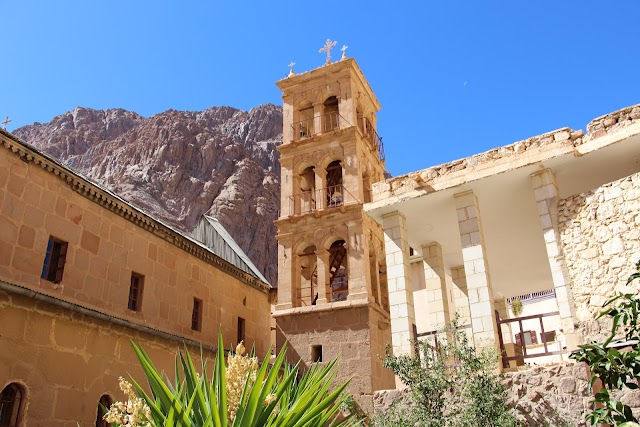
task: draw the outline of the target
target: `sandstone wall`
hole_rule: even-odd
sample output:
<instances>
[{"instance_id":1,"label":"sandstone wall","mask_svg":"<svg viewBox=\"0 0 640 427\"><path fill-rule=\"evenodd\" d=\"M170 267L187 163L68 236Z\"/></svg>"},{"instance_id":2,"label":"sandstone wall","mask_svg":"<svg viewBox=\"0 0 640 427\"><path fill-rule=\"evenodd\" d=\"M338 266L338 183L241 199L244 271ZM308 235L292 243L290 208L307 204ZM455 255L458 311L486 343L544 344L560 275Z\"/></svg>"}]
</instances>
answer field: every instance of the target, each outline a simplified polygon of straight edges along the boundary
<instances>
[{"instance_id":1,"label":"sandstone wall","mask_svg":"<svg viewBox=\"0 0 640 427\"><path fill-rule=\"evenodd\" d=\"M276 312L278 349L288 340L288 359L290 363L297 363L301 358L303 370L312 364L312 346L322 345L323 364L338 357L339 363L335 383L338 384L350 379L349 390L355 401L364 412L371 413L373 391L394 387L394 377L392 372L382 366L385 348L390 336L388 317L375 308L367 305L353 306L349 301L334 303L331 310L309 310L282 315ZM341 303L342 309L335 306Z\"/></svg>"},{"instance_id":2,"label":"sandstone wall","mask_svg":"<svg viewBox=\"0 0 640 427\"><path fill-rule=\"evenodd\" d=\"M142 345L157 367L172 376L176 351L184 348L182 344L103 321L43 302L35 302L32 298L0 291L0 389L13 382L20 384L24 388L23 425L34 426L70 427L95 425L98 403L101 396L107 394L114 400L125 400L118 386L118 378L132 375L140 384L145 384L144 375L129 342L130 338ZM195 357L200 354L200 349L191 347L190 352ZM213 356L205 351L207 357Z\"/></svg>"},{"instance_id":3,"label":"sandstone wall","mask_svg":"<svg viewBox=\"0 0 640 427\"><path fill-rule=\"evenodd\" d=\"M640 260L640 172L628 177L604 185L586 193L577 194L559 201L558 206L559 227L566 264L572 280L572 289L576 311L577 320L585 342L593 340L600 341L609 333L608 324L595 322L594 318L601 309L604 302L618 292L637 293L637 285L633 287L625 287L626 280L635 269L635 263Z\"/></svg>"},{"instance_id":4,"label":"sandstone wall","mask_svg":"<svg viewBox=\"0 0 640 427\"><path fill-rule=\"evenodd\" d=\"M255 340L257 354L264 354L270 345L270 308L267 293L245 283L162 238L74 191L68 181L0 146L0 279L48 295L120 318L210 345L216 346L218 329L222 329L226 343L231 343L237 340L237 317L245 318L247 345L252 345ZM62 282L56 284L40 278L50 235L69 243ZM145 276L141 311L131 311L127 306L132 271ZM202 331L191 330L191 319L194 297L203 300Z\"/></svg>"}]
</instances>

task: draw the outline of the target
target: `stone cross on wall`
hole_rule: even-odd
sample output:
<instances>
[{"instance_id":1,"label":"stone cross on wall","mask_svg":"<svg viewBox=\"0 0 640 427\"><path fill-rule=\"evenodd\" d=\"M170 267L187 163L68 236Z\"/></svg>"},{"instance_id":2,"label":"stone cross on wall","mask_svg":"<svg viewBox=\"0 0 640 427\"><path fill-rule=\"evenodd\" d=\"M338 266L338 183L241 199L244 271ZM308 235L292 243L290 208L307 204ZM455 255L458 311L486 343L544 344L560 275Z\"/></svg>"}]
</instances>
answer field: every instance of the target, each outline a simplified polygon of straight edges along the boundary
<instances>
[{"instance_id":1,"label":"stone cross on wall","mask_svg":"<svg viewBox=\"0 0 640 427\"><path fill-rule=\"evenodd\" d=\"M6 131L7 124L11 122L10 118L9 117L8 115L5 120L2 122L0 122L0 124L4 125L3 126L3 130L4 128Z\"/></svg>"},{"instance_id":2,"label":"stone cross on wall","mask_svg":"<svg viewBox=\"0 0 640 427\"><path fill-rule=\"evenodd\" d=\"M342 51L342 55L341 60L343 60L347 58L346 55L346 51L348 47L347 45L343 45L343 46L340 50Z\"/></svg>"},{"instance_id":3,"label":"stone cross on wall","mask_svg":"<svg viewBox=\"0 0 640 427\"><path fill-rule=\"evenodd\" d=\"M295 66L295 62L292 61L288 66L290 68L289 77L294 75L295 74L293 68Z\"/></svg>"},{"instance_id":4,"label":"stone cross on wall","mask_svg":"<svg viewBox=\"0 0 640 427\"><path fill-rule=\"evenodd\" d=\"M319 50L320 53L326 52L327 57L326 60L325 65L327 65L331 63L331 56L330 52L332 48L336 46L337 42L338 41L332 41L328 38L325 43L324 47Z\"/></svg>"}]
</instances>

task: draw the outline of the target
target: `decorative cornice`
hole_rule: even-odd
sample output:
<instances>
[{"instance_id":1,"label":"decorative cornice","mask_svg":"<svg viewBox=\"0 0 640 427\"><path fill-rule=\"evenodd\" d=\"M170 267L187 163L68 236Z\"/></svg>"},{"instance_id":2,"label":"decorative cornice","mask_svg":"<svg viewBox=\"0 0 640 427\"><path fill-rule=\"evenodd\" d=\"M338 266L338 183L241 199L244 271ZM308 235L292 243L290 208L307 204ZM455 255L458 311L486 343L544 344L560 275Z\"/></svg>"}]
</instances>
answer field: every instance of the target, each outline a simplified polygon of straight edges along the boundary
<instances>
[{"instance_id":1,"label":"decorative cornice","mask_svg":"<svg viewBox=\"0 0 640 427\"><path fill-rule=\"evenodd\" d=\"M83 176L78 172L47 155L41 152L29 144L20 140L16 136L0 128L0 139L1 145L16 154L21 160L41 167L64 181L72 190L108 210L203 261L236 278L242 282L267 294L271 286L240 269L214 254L207 247L188 236L146 213L100 185Z\"/></svg>"}]
</instances>

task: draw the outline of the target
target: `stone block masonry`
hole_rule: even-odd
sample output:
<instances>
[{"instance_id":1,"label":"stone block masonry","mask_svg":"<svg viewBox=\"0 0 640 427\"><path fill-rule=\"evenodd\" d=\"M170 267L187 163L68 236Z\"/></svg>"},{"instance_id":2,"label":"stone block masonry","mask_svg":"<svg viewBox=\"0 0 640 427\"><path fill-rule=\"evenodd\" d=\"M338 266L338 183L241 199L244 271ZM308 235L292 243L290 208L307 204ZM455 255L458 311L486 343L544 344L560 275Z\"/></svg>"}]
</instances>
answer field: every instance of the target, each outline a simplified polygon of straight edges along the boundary
<instances>
[{"instance_id":1,"label":"stone block masonry","mask_svg":"<svg viewBox=\"0 0 640 427\"><path fill-rule=\"evenodd\" d=\"M576 317L585 342L594 340L601 341L609 334L609 324L593 321L604 303L619 292L626 292L636 293L638 289L625 287L626 280L635 270L635 263L640 260L640 173L601 186L589 192L574 195L558 201L558 213L560 234L567 267L573 283L572 291L576 309Z\"/></svg>"}]
</instances>

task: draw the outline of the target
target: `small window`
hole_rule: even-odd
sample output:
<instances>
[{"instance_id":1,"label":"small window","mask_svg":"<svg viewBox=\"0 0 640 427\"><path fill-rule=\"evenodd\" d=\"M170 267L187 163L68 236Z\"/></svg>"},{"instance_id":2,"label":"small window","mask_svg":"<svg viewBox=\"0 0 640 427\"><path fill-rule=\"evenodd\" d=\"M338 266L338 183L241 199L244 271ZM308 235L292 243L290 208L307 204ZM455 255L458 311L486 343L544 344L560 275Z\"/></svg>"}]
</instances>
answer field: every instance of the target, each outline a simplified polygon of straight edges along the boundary
<instances>
[{"instance_id":1,"label":"small window","mask_svg":"<svg viewBox=\"0 0 640 427\"><path fill-rule=\"evenodd\" d=\"M108 427L111 425L103 418L111 406L113 400L107 395L103 395L99 401L97 410L96 427Z\"/></svg>"},{"instance_id":2,"label":"small window","mask_svg":"<svg viewBox=\"0 0 640 427\"><path fill-rule=\"evenodd\" d=\"M237 343L244 342L245 338L245 319L238 317L237 328Z\"/></svg>"},{"instance_id":3,"label":"small window","mask_svg":"<svg viewBox=\"0 0 640 427\"><path fill-rule=\"evenodd\" d=\"M130 289L128 303L128 308L133 311L140 311L141 309L143 288L144 286L144 276L134 272L132 272L131 276Z\"/></svg>"},{"instance_id":4,"label":"small window","mask_svg":"<svg viewBox=\"0 0 640 427\"><path fill-rule=\"evenodd\" d=\"M312 362L317 363L322 362L323 356L323 352L322 345L313 345L311 348L311 358Z\"/></svg>"},{"instance_id":5,"label":"small window","mask_svg":"<svg viewBox=\"0 0 640 427\"><path fill-rule=\"evenodd\" d=\"M22 396L22 391L20 386L14 383L5 386L0 395L0 426L5 427L13 427L18 425L20 413Z\"/></svg>"},{"instance_id":6,"label":"small window","mask_svg":"<svg viewBox=\"0 0 640 427\"><path fill-rule=\"evenodd\" d=\"M192 322L191 329L195 331L201 331L202 319L202 314L203 300L196 298L194 298L192 314Z\"/></svg>"},{"instance_id":7,"label":"small window","mask_svg":"<svg viewBox=\"0 0 640 427\"><path fill-rule=\"evenodd\" d=\"M531 345L538 344L537 339L536 331L531 330L529 331L524 331L517 334L516 335L516 344L519 345L524 345L526 346Z\"/></svg>"},{"instance_id":8,"label":"small window","mask_svg":"<svg viewBox=\"0 0 640 427\"><path fill-rule=\"evenodd\" d=\"M68 243L59 239L50 236L48 243L47 250L41 275L41 278L54 283L59 283L62 279L66 258Z\"/></svg>"}]
</instances>

